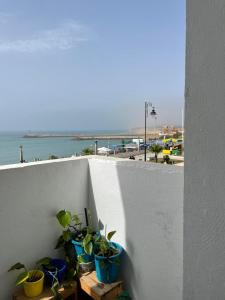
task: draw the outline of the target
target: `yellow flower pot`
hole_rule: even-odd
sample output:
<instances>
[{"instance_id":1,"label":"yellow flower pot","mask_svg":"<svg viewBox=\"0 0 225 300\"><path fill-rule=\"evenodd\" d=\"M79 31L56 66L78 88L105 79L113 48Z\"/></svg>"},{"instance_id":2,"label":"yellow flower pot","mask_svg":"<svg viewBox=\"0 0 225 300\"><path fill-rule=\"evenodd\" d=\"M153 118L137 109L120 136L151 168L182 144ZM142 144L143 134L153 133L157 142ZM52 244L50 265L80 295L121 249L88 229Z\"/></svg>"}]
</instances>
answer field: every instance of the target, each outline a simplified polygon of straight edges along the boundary
<instances>
[{"instance_id":1,"label":"yellow flower pot","mask_svg":"<svg viewBox=\"0 0 225 300\"><path fill-rule=\"evenodd\" d=\"M41 294L43 290L44 278L44 273L41 271L31 270L33 271L29 271L29 274L30 276L35 273L37 277L39 277L38 281L32 282L25 281L23 285L24 289L24 292L27 297L33 297L37 296Z\"/></svg>"}]
</instances>

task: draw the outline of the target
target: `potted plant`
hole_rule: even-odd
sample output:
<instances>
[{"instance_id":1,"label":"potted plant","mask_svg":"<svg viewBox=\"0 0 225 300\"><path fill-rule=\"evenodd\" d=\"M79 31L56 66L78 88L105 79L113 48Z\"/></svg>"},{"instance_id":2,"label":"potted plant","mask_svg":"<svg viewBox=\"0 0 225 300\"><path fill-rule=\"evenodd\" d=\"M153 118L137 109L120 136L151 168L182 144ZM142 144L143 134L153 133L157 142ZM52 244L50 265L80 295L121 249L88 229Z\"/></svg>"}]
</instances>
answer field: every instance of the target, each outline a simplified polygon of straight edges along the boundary
<instances>
[{"instance_id":1,"label":"potted plant","mask_svg":"<svg viewBox=\"0 0 225 300\"><path fill-rule=\"evenodd\" d=\"M90 224L89 226L90 220L90 213L88 218L86 209L85 212L87 226L83 227L79 217L77 214L72 215L71 211L62 210L58 212L56 216L60 224L64 229L62 234L59 238L57 245L57 248L62 245L64 245L68 242L73 245L77 256L82 256L85 262L89 262L93 261L93 256L92 254L94 238L95 233Z\"/></svg>"},{"instance_id":2,"label":"potted plant","mask_svg":"<svg viewBox=\"0 0 225 300\"><path fill-rule=\"evenodd\" d=\"M117 231L112 231L107 234L108 235L102 236L98 236L95 243L94 253L95 255L95 259L96 275L98 280L103 283L111 283L115 282L118 278L120 270L120 265L121 255L123 250L121 246L117 243L111 242L111 239L116 232Z\"/></svg>"},{"instance_id":3,"label":"potted plant","mask_svg":"<svg viewBox=\"0 0 225 300\"><path fill-rule=\"evenodd\" d=\"M44 273L46 282L49 286L53 286L53 285L56 281L60 284L62 283L65 277L67 268L66 263L64 260L57 258L43 257L45 258L40 259L36 264L41 266Z\"/></svg>"},{"instance_id":4,"label":"potted plant","mask_svg":"<svg viewBox=\"0 0 225 300\"><path fill-rule=\"evenodd\" d=\"M70 277L74 276L79 272L91 272L94 268L94 259L93 250L96 233L93 229L91 223L91 216L85 207L86 226L83 226L81 220L77 214L72 215L71 211L61 210L59 211L56 216L59 223L64 229L61 236L59 238L57 243L56 248L63 246L65 251L66 259L68 265L68 269L70 269L71 276Z\"/></svg>"},{"instance_id":5,"label":"potted plant","mask_svg":"<svg viewBox=\"0 0 225 300\"><path fill-rule=\"evenodd\" d=\"M66 275L67 265L65 261L61 259L55 258L53 259L49 257L45 257L41 259L36 263L36 264L42 267L43 271L45 275L46 282L51 288L55 300L63 300L63 296L59 293L59 289ZM64 283L63 286L66 286L66 283Z\"/></svg>"},{"instance_id":6,"label":"potted plant","mask_svg":"<svg viewBox=\"0 0 225 300\"><path fill-rule=\"evenodd\" d=\"M24 292L27 297L33 297L37 296L41 294L43 290L44 278L44 273L40 270L39 269L29 270L25 267L25 265L19 262L15 264L7 271L19 270L23 268L23 272L18 275L16 282L16 286L23 284Z\"/></svg>"}]
</instances>

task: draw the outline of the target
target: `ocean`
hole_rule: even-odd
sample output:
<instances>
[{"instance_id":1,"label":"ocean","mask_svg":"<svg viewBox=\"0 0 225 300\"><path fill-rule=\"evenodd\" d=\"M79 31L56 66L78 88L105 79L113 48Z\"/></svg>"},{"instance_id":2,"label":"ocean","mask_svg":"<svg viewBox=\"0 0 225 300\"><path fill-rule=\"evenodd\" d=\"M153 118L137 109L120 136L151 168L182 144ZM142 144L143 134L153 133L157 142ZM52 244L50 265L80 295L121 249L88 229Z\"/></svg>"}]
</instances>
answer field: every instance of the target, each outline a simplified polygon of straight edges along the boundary
<instances>
[{"instance_id":1,"label":"ocean","mask_svg":"<svg viewBox=\"0 0 225 300\"><path fill-rule=\"evenodd\" d=\"M31 162L36 159L45 160L51 155L55 155L59 157L69 157L73 155L81 153L82 150L87 147L94 147L94 140L90 140L84 141L74 140L70 137L61 137L39 138L26 138L22 137L28 132L11 132L9 133L0 133L0 165L19 163L20 157L20 150L19 146L22 145L23 146L24 158L27 161ZM113 140L109 141L105 140L101 140L97 142L99 147L104 147L102 146L113 148L114 145L121 144L122 140ZM100 134L104 132L91 132L85 133L90 135L93 134ZM70 134L67 132L60 132L61 135L66 134ZM107 131L106 134L110 134Z\"/></svg>"}]
</instances>

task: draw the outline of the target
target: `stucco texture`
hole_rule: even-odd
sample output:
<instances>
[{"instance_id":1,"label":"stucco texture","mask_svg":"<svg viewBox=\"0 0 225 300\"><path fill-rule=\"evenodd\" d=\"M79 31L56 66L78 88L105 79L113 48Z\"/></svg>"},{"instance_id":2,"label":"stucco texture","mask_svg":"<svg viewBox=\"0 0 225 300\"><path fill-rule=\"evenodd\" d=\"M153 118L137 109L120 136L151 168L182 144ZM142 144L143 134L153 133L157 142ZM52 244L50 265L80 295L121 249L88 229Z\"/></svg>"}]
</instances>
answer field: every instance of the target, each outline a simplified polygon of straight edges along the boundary
<instances>
[{"instance_id":1,"label":"stucco texture","mask_svg":"<svg viewBox=\"0 0 225 300\"><path fill-rule=\"evenodd\" d=\"M186 132L185 139L184 206L184 261L183 300L221 300L225 298L225 182L224 178L225 170L224 148L225 144L225 121L224 117L225 109L225 0L187 0L187 47L186 70L186 115L185 126Z\"/></svg>"}]
</instances>

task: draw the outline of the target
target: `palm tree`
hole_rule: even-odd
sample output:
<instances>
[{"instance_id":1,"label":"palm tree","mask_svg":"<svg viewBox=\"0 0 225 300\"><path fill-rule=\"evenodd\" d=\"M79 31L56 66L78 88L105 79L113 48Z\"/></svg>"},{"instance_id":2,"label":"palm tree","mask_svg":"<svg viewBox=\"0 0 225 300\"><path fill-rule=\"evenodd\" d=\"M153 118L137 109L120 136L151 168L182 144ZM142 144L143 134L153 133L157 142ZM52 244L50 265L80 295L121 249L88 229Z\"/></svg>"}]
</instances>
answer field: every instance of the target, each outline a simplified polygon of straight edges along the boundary
<instances>
[{"instance_id":1,"label":"palm tree","mask_svg":"<svg viewBox=\"0 0 225 300\"><path fill-rule=\"evenodd\" d=\"M154 144L150 147L150 151L155 154L155 158L156 164L158 161L158 155L163 149L164 148L159 145L155 144Z\"/></svg>"},{"instance_id":2,"label":"palm tree","mask_svg":"<svg viewBox=\"0 0 225 300\"><path fill-rule=\"evenodd\" d=\"M94 153L93 149L89 148L85 148L82 150L82 154L85 155L93 155Z\"/></svg>"}]
</instances>

